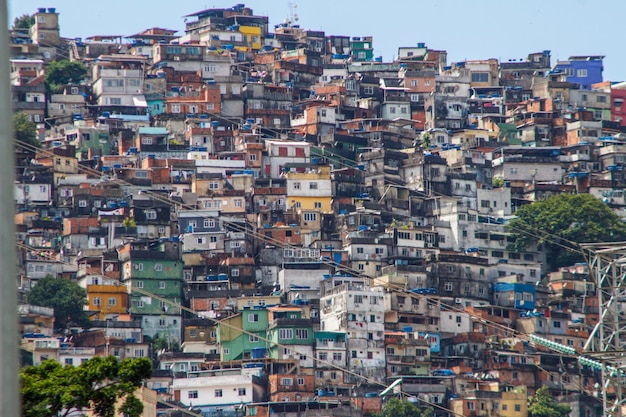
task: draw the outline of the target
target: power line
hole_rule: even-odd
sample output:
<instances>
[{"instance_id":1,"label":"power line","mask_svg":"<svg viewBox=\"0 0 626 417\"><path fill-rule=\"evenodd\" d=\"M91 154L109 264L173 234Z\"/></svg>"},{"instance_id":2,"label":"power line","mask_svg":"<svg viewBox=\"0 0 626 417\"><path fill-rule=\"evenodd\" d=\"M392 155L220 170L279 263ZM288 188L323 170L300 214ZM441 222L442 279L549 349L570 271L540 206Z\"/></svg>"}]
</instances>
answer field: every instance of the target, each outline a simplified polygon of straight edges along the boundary
<instances>
[{"instance_id":1,"label":"power line","mask_svg":"<svg viewBox=\"0 0 626 417\"><path fill-rule=\"evenodd\" d=\"M253 232L236 222L229 222L218 216L204 215L201 218L215 219L253 238L257 238L263 241L269 240L272 244L283 249L296 249L297 247L285 244L281 241L277 239L267 237L257 232ZM361 271L355 269L335 262L327 261L322 258L319 263L355 276L355 277L367 279L375 282L377 278L363 275ZM439 301L434 301L424 294L418 294L407 290L404 286L389 283L384 285L389 288L406 294L413 298L421 299L425 299L427 303L440 307ZM176 207L186 208L190 210L197 210L192 206L186 205L161 195L152 191L147 191L147 194L157 198L155 199L169 205ZM105 176L100 171L79 165L79 170L83 170L98 176ZM492 323L499 329L506 329L506 332L516 332L514 330L495 322ZM111 182L132 187L133 185L123 180L114 179ZM27 143L16 141L20 146L28 148L38 149ZM448 307L450 310L468 314L465 310L454 307ZM479 316L473 315L472 316L484 323L485 319ZM43 153L54 155L51 151L43 151Z\"/></svg>"}]
</instances>

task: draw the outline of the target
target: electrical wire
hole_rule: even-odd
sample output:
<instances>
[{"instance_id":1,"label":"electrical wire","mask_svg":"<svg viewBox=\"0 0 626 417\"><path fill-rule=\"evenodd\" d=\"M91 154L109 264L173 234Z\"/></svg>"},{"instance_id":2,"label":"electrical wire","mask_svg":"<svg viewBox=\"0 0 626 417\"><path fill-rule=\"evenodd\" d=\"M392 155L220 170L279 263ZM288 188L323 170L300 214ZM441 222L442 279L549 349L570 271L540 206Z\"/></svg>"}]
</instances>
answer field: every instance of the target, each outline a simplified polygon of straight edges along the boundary
<instances>
[{"instance_id":1,"label":"electrical wire","mask_svg":"<svg viewBox=\"0 0 626 417\"><path fill-rule=\"evenodd\" d=\"M268 241L272 244L283 249L296 249L297 247L285 244L281 241L250 230L244 226L242 227L240 223L227 221L218 216L208 215L204 215L200 217L217 220L229 226L235 230L262 241ZM377 278L363 275L362 271L334 262L321 259L319 263L339 271L375 282ZM401 292L412 298L422 299L434 306L441 308L439 300L435 301L424 294L420 294L409 291L402 285L387 283L384 285L392 290ZM191 210L196 210L193 206L182 204L179 202L163 196L152 191L146 191L147 195L154 196L156 200L173 206L179 208L185 208ZM455 307L447 306L447 309L461 313L469 314L480 321L485 325L485 318L469 313L462 309ZM93 175L104 176L101 172L94 169L79 165L78 168ZM516 331L494 321L492 325L499 330L503 330L508 333ZM119 180L115 179L110 181L119 185L123 185L133 187L133 185L123 180ZM31 145L18 141L18 145L35 150L42 151ZM51 151L43 151L44 154L54 155Z\"/></svg>"}]
</instances>

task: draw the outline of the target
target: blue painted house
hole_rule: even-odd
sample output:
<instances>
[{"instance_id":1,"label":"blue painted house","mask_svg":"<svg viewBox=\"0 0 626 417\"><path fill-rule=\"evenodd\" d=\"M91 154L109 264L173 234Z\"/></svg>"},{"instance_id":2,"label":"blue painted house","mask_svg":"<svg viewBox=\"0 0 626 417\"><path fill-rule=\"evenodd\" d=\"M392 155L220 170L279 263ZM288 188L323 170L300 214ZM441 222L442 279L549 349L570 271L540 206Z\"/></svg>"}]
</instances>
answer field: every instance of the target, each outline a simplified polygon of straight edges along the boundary
<instances>
[{"instance_id":1,"label":"blue painted house","mask_svg":"<svg viewBox=\"0 0 626 417\"><path fill-rule=\"evenodd\" d=\"M536 291L536 287L533 285L521 283L495 283L493 291L494 305L509 307L526 310L533 310L535 307Z\"/></svg>"},{"instance_id":2,"label":"blue painted house","mask_svg":"<svg viewBox=\"0 0 626 417\"><path fill-rule=\"evenodd\" d=\"M558 61L553 69L562 71L566 76L566 81L581 84L581 89L592 90L592 84L603 82L603 62L604 56L600 55L594 56L570 56L567 61Z\"/></svg>"}]
</instances>

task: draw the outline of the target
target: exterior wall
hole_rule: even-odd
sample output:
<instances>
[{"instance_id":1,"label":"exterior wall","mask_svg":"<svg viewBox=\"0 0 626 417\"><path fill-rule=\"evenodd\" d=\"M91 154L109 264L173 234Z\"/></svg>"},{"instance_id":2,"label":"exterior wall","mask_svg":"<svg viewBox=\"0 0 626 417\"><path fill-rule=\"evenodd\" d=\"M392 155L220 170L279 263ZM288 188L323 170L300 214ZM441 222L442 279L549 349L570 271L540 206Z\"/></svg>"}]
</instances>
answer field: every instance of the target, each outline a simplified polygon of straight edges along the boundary
<instances>
[{"instance_id":1,"label":"exterior wall","mask_svg":"<svg viewBox=\"0 0 626 417\"><path fill-rule=\"evenodd\" d=\"M104 320L107 315L118 314L123 314L127 313L128 305L128 290L126 286L120 285L87 285L88 310L92 312L99 312L93 319Z\"/></svg>"},{"instance_id":2,"label":"exterior wall","mask_svg":"<svg viewBox=\"0 0 626 417\"><path fill-rule=\"evenodd\" d=\"M175 378L171 386L171 390L174 394L174 397L182 403L187 406L193 405L195 407L206 405L214 406L239 404L243 403L245 404L253 402L259 399L255 394L254 385L252 379L252 375L214 375L216 376L189 378Z\"/></svg>"},{"instance_id":3,"label":"exterior wall","mask_svg":"<svg viewBox=\"0 0 626 417\"><path fill-rule=\"evenodd\" d=\"M563 61L557 62L555 68L563 71L566 75L566 79L568 82L580 84L582 89L589 90L592 88L592 84L601 83L603 79L602 75L603 69L603 56L597 56L595 57L584 57L584 59L577 59L574 57L570 57L569 61Z\"/></svg>"},{"instance_id":4,"label":"exterior wall","mask_svg":"<svg viewBox=\"0 0 626 417\"><path fill-rule=\"evenodd\" d=\"M472 329L471 319L470 315L466 313L462 313L446 311L441 311L440 328L441 333L448 333L457 334L470 332Z\"/></svg>"}]
</instances>

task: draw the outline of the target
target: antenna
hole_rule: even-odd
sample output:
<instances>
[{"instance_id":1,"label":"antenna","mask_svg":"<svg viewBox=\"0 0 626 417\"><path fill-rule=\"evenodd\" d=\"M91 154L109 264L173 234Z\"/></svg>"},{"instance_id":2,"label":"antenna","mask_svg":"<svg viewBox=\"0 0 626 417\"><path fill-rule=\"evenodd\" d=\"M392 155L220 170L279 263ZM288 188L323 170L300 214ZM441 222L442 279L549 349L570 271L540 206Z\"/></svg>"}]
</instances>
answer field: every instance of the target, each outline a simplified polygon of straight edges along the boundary
<instances>
[{"instance_id":1,"label":"antenna","mask_svg":"<svg viewBox=\"0 0 626 417\"><path fill-rule=\"evenodd\" d=\"M287 23L291 25L291 24L295 24L299 19L299 18L296 12L298 5L294 2L290 2L288 3L289 11L289 17L286 22Z\"/></svg>"}]
</instances>

